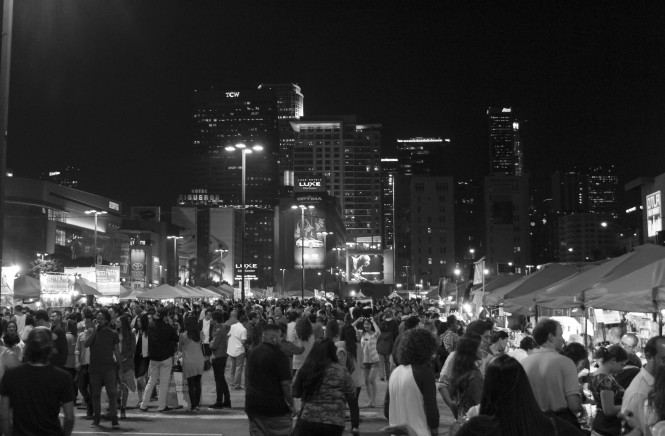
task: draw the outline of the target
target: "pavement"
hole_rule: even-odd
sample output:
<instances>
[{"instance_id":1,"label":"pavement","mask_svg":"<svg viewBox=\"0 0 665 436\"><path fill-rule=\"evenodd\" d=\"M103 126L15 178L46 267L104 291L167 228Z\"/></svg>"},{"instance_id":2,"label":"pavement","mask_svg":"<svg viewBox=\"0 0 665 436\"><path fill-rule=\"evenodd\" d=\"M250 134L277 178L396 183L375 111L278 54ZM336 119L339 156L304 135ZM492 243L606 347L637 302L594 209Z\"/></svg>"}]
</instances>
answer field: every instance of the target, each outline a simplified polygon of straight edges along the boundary
<instances>
[{"instance_id":1,"label":"pavement","mask_svg":"<svg viewBox=\"0 0 665 436\"><path fill-rule=\"evenodd\" d=\"M127 420L120 420L120 429L113 430L108 421L102 421L101 427L91 427L91 421L85 419L85 407L79 406L76 410L76 421L73 435L93 435L113 433L142 436L161 435L199 436L242 435L248 434L247 418L244 410L245 390L231 391L231 409L209 409L216 399L213 371L209 370L202 375L202 400L199 412L195 414L188 412L187 394L182 392L181 374L176 372L174 378L179 404L183 407L167 412L157 412L157 401L151 402L147 412L141 412L138 408L139 399L136 392L130 392L126 410ZM384 435L379 430L389 424L383 414L383 401L388 383L377 378L378 391L376 404L382 406L375 408L361 408L360 413L361 418L360 433L367 436ZM447 435L449 427L453 422L452 414L438 395L437 402L441 416L440 420L439 435ZM360 405L369 403L365 387L362 388L359 400ZM106 410L108 403L105 392L102 392L102 409ZM344 435L350 434L350 424L348 420ZM227 367L226 376L229 381L229 367Z\"/></svg>"}]
</instances>

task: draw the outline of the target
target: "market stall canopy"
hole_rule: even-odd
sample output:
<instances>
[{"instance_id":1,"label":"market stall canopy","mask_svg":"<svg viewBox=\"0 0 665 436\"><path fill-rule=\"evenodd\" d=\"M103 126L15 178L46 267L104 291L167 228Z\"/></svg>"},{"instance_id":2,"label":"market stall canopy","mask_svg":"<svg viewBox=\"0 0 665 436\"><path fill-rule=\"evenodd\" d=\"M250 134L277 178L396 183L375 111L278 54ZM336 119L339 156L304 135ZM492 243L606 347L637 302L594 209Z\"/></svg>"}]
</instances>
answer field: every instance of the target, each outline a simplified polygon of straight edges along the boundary
<instances>
[{"instance_id":1,"label":"market stall canopy","mask_svg":"<svg viewBox=\"0 0 665 436\"><path fill-rule=\"evenodd\" d=\"M221 293L229 298L233 298L234 297L234 293L235 291L233 287L227 284L222 284L217 288Z\"/></svg>"},{"instance_id":2,"label":"market stall canopy","mask_svg":"<svg viewBox=\"0 0 665 436\"><path fill-rule=\"evenodd\" d=\"M624 299L625 303L645 308L651 303L649 311L653 311L652 293L654 288L665 286L663 279L662 261L665 257L665 247L649 244L639 246L633 251L604 262L592 268L574 275L551 286L536 297L535 303L540 306L555 308L569 308L578 307L583 304L587 306L594 307L587 299L592 296L596 308L613 309L618 301L616 297L609 297L608 294L623 292L627 294ZM649 292L647 303L640 304L637 297L644 298L644 289L648 286ZM630 311L641 311L627 306L619 310ZM602 295L606 296L602 299L598 298ZM611 288L607 287L612 284Z\"/></svg>"},{"instance_id":3,"label":"market stall canopy","mask_svg":"<svg viewBox=\"0 0 665 436\"><path fill-rule=\"evenodd\" d=\"M393 290L393 291L387 298L391 299L398 298L404 298L398 294L396 290Z\"/></svg>"},{"instance_id":4,"label":"market stall canopy","mask_svg":"<svg viewBox=\"0 0 665 436\"><path fill-rule=\"evenodd\" d=\"M539 291L549 286L573 275L577 273L578 269L572 266L559 264L547 264L532 274L525 276L516 276L519 278L498 288L486 296L484 301L486 305L492 305L499 304L503 299L507 299L519 297ZM531 304L535 295L530 300Z\"/></svg>"},{"instance_id":5,"label":"market stall canopy","mask_svg":"<svg viewBox=\"0 0 665 436\"><path fill-rule=\"evenodd\" d=\"M219 293L213 291L207 288L196 286L197 287L193 287L199 292L202 293L205 297L206 298L217 298L219 297Z\"/></svg>"},{"instance_id":6,"label":"market stall canopy","mask_svg":"<svg viewBox=\"0 0 665 436\"><path fill-rule=\"evenodd\" d=\"M300 298L301 296L301 290L289 290L291 291L286 291L284 294L285 296L291 298L295 297ZM304 296L306 299L315 297L315 295L312 291L306 290L304 292Z\"/></svg>"},{"instance_id":7,"label":"market stall canopy","mask_svg":"<svg viewBox=\"0 0 665 436\"><path fill-rule=\"evenodd\" d=\"M102 296L102 293L98 291L96 283L90 281L82 277L76 277L74 284L74 290L78 291L81 295L85 295Z\"/></svg>"},{"instance_id":8,"label":"market stall canopy","mask_svg":"<svg viewBox=\"0 0 665 436\"><path fill-rule=\"evenodd\" d=\"M14 298L18 299L22 299L39 298L41 294L41 287L40 280L34 278L26 275L22 275L14 280Z\"/></svg>"},{"instance_id":9,"label":"market stall canopy","mask_svg":"<svg viewBox=\"0 0 665 436\"><path fill-rule=\"evenodd\" d=\"M169 299L192 298L185 294L181 291L167 284L163 284L159 286L149 290L137 297L143 299Z\"/></svg>"},{"instance_id":10,"label":"market stall canopy","mask_svg":"<svg viewBox=\"0 0 665 436\"><path fill-rule=\"evenodd\" d=\"M140 298L147 290L144 288L141 287L130 290L127 290L123 293L121 293L119 299L122 300L132 300Z\"/></svg>"}]
</instances>

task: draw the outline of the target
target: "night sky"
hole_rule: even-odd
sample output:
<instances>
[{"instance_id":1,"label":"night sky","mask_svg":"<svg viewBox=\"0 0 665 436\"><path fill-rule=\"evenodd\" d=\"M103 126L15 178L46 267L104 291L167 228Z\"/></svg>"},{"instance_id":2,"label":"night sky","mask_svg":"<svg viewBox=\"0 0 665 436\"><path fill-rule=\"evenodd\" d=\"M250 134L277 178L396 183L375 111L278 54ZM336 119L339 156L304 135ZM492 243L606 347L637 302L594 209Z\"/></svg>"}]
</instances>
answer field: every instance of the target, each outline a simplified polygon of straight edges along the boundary
<instances>
[{"instance_id":1,"label":"night sky","mask_svg":"<svg viewBox=\"0 0 665 436\"><path fill-rule=\"evenodd\" d=\"M192 90L212 84L228 89L255 88L259 83L296 82L305 96L305 115L357 114L360 122L382 123L385 153L392 151L396 137L433 136L451 138L451 157L456 174L484 175L488 159L485 111L489 105L511 106L522 120L526 167L540 184L550 172L567 166L616 163L621 184L637 177L665 173L665 8L655 1L642 8L636 3L600 2L538 2L356 1L97 0L16 0L11 77L8 164L17 176L29 176L70 163L83 167L82 185L89 191L134 204L170 204L186 182L185 158L190 144Z\"/></svg>"}]
</instances>

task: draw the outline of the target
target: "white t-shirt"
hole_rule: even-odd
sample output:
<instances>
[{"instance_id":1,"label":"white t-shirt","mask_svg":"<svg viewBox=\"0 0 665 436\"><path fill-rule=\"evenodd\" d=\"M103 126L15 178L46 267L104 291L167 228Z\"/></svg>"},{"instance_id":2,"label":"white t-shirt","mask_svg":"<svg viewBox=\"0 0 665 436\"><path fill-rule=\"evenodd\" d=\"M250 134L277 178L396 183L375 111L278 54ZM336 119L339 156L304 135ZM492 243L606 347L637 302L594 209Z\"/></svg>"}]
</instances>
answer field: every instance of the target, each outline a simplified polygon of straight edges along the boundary
<instances>
[{"instance_id":1,"label":"white t-shirt","mask_svg":"<svg viewBox=\"0 0 665 436\"><path fill-rule=\"evenodd\" d=\"M232 325L227 335L228 337L227 354L232 357L237 357L245 352L245 349L243 344L247 339L247 331L245 327L240 322L236 322L236 323Z\"/></svg>"},{"instance_id":2,"label":"white t-shirt","mask_svg":"<svg viewBox=\"0 0 665 436\"><path fill-rule=\"evenodd\" d=\"M207 344L211 343L210 342L210 334L209 336L210 330L210 323L211 321L204 318L202 322L202 336L203 342L201 343Z\"/></svg>"},{"instance_id":3,"label":"white t-shirt","mask_svg":"<svg viewBox=\"0 0 665 436\"><path fill-rule=\"evenodd\" d=\"M580 393L580 386L577 378L578 374L575 365L571 359L560 354L556 350L548 348L539 348L521 362L527 375L535 397L542 411L556 411L569 407L565 397Z\"/></svg>"}]
</instances>

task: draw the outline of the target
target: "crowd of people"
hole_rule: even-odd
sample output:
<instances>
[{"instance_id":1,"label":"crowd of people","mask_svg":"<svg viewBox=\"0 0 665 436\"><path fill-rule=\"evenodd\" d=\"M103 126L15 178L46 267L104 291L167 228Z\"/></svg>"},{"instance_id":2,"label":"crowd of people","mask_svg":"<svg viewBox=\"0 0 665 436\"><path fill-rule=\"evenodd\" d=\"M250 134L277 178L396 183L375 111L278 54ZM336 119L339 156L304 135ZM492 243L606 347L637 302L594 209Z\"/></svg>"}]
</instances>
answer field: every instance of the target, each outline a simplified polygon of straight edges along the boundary
<instances>
[{"instance_id":1,"label":"crowd of people","mask_svg":"<svg viewBox=\"0 0 665 436\"><path fill-rule=\"evenodd\" d=\"M169 412L174 406L169 400L173 371L180 371L187 385L189 414L201 411L202 374L210 368L214 374L216 398L210 409L231 408L230 391L243 391L250 435L342 435L348 420L352 434L360 434L360 409L382 407L389 424L383 431L393 434L438 435L441 420L436 391L456 419L450 434L477 435L665 435L665 336L649 338L638 358L639 338L628 332L617 343L594 347L564 340L562 327L556 320L542 319L535 326L523 325L516 336L497 327L490 317L467 322L453 314L441 319L436 306L420 300L375 300L371 303L348 300L313 300L282 299L199 303L134 301L115 305L83 305L45 310L25 310L19 305L2 317L2 346L0 350L0 418L4 434L69 435L74 427L74 408L80 396L93 427L106 418L115 429L126 416L129 392L137 392L139 411L148 411L156 400L156 412ZM378 396L378 379L388 381L385 398ZM593 403L595 411L590 419L582 403ZM108 410L102 411L102 387L108 396ZM358 404L363 387L368 401ZM519 345L510 350L510 341L517 336ZM57 417L63 411L64 423Z\"/></svg>"}]
</instances>

